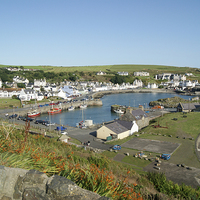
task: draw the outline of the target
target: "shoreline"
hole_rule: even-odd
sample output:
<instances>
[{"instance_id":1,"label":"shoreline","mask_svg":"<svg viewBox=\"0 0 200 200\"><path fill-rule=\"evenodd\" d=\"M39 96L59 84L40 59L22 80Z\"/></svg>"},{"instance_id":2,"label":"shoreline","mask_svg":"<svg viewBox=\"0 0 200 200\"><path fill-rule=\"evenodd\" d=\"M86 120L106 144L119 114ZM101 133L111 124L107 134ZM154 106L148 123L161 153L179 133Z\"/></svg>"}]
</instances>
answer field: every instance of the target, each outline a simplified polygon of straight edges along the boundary
<instances>
[{"instance_id":1,"label":"shoreline","mask_svg":"<svg viewBox=\"0 0 200 200\"><path fill-rule=\"evenodd\" d=\"M166 89L127 89L125 90L116 90L102 91L96 92L93 94L92 95L93 98L101 98L105 95L113 94L128 93L166 93L177 94L174 90Z\"/></svg>"}]
</instances>

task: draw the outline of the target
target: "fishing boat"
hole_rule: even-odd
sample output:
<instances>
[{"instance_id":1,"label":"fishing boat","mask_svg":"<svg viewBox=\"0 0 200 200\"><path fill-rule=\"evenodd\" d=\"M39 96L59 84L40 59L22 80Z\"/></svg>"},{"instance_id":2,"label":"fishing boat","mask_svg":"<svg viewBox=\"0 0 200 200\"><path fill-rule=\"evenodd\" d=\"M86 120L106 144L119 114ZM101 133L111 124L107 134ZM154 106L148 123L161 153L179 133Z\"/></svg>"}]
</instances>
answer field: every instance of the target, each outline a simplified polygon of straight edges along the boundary
<instances>
[{"instance_id":1,"label":"fishing boat","mask_svg":"<svg viewBox=\"0 0 200 200\"><path fill-rule=\"evenodd\" d=\"M124 114L124 111L120 110L122 109L120 109L114 110L115 113L120 114Z\"/></svg>"},{"instance_id":2,"label":"fishing boat","mask_svg":"<svg viewBox=\"0 0 200 200\"><path fill-rule=\"evenodd\" d=\"M71 105L68 109L68 111L70 111L74 110L74 107L72 106Z\"/></svg>"},{"instance_id":3,"label":"fishing boat","mask_svg":"<svg viewBox=\"0 0 200 200\"><path fill-rule=\"evenodd\" d=\"M41 113L39 111L35 110L33 111L31 111L27 113L27 116L30 117L36 117L40 116Z\"/></svg>"},{"instance_id":4,"label":"fishing boat","mask_svg":"<svg viewBox=\"0 0 200 200\"><path fill-rule=\"evenodd\" d=\"M35 108L31 108L35 110L32 110L27 113L27 117L28 117L32 118L37 117L41 115L41 111L40 113L37 109L36 97L36 93L35 96Z\"/></svg>"},{"instance_id":5,"label":"fishing boat","mask_svg":"<svg viewBox=\"0 0 200 200\"><path fill-rule=\"evenodd\" d=\"M50 115L61 113L62 109L63 108L51 108L48 112L49 116Z\"/></svg>"}]
</instances>

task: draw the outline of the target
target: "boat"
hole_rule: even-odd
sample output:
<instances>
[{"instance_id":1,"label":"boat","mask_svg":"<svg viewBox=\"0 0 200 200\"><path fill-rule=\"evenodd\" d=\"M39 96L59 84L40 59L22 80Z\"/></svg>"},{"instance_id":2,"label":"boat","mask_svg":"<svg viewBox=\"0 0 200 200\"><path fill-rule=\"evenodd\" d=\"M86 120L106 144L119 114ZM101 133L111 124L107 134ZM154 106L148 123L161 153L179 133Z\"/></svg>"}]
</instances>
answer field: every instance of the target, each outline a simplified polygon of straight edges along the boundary
<instances>
[{"instance_id":1,"label":"boat","mask_svg":"<svg viewBox=\"0 0 200 200\"><path fill-rule=\"evenodd\" d=\"M40 116L41 112L40 112L36 110L32 111L31 111L27 113L27 116L30 117L35 117Z\"/></svg>"},{"instance_id":2,"label":"boat","mask_svg":"<svg viewBox=\"0 0 200 200\"><path fill-rule=\"evenodd\" d=\"M78 107L82 109L87 108L87 104L82 104Z\"/></svg>"},{"instance_id":3,"label":"boat","mask_svg":"<svg viewBox=\"0 0 200 200\"><path fill-rule=\"evenodd\" d=\"M123 113L125 112L120 109L116 109L118 110L114 110L114 112L120 114L125 114Z\"/></svg>"},{"instance_id":4,"label":"boat","mask_svg":"<svg viewBox=\"0 0 200 200\"><path fill-rule=\"evenodd\" d=\"M50 115L61 113L62 109L63 108L51 108L48 112L49 116Z\"/></svg>"},{"instance_id":5,"label":"boat","mask_svg":"<svg viewBox=\"0 0 200 200\"><path fill-rule=\"evenodd\" d=\"M68 111L70 111L74 110L74 107L72 106L71 105L68 109Z\"/></svg>"}]
</instances>

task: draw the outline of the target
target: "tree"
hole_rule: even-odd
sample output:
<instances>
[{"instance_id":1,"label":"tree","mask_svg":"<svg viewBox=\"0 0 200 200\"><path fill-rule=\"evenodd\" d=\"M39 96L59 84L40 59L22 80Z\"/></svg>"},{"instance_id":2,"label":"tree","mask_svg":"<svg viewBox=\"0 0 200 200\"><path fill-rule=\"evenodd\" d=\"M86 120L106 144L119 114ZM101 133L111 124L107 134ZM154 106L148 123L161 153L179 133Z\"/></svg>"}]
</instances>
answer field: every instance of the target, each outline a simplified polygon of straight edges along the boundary
<instances>
[{"instance_id":1,"label":"tree","mask_svg":"<svg viewBox=\"0 0 200 200\"><path fill-rule=\"evenodd\" d=\"M117 74L115 76L111 78L111 82L115 84L118 84L116 83L121 84L124 82L125 82L125 77L121 76Z\"/></svg>"},{"instance_id":2,"label":"tree","mask_svg":"<svg viewBox=\"0 0 200 200\"><path fill-rule=\"evenodd\" d=\"M25 84L23 83L17 83L17 87L20 88L25 88Z\"/></svg>"}]
</instances>

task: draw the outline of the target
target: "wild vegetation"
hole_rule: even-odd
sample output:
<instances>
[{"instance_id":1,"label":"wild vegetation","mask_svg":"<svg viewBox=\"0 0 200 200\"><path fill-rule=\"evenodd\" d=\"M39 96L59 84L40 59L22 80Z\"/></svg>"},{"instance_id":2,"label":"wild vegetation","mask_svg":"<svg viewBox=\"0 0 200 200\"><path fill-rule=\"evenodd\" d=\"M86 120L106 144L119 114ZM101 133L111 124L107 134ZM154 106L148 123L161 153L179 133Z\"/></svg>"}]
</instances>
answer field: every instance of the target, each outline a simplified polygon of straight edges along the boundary
<instances>
[{"instance_id":1,"label":"wild vegetation","mask_svg":"<svg viewBox=\"0 0 200 200\"><path fill-rule=\"evenodd\" d=\"M195 189L189 186L183 185L179 185L167 180L163 174L147 173L142 173L140 168L145 166L150 162L127 156L123 163L115 162L112 159L117 153L106 151L102 154L96 154L78 147L57 141L58 137L52 138L45 137L42 135L29 135L28 130L29 132L30 127L27 123L23 130L16 129L11 125L3 123L0 127L0 154L1 158L0 164L9 167L18 167L26 169L35 169L43 172L50 176L54 174L60 175L72 180L81 187L98 193L103 196L107 196L113 199L174 199L172 198L184 199L187 195L188 199L198 199L200 193L199 189ZM185 120L180 113L170 115L169 113L159 120L160 125L164 125L166 120L173 122L167 126L169 129L163 129L163 134L166 134L174 132L173 137L177 135L180 128L178 124L181 120ZM159 121L154 121L150 126L143 130L145 133L141 136L148 139L153 131L156 134L150 136L154 139L157 137L163 137L162 140L168 140L171 138L156 135L162 130L153 128L152 124L157 124ZM185 122L183 130L187 130L187 137L196 137L198 132L195 128L191 130L185 128L188 126ZM191 113L196 115L192 117L189 112L187 119L190 124L192 119L194 124L198 123L198 113ZM188 149L191 155L190 164L195 165L200 163L196 160L193 160L194 148L192 145L192 150ZM130 139L130 137L123 140L115 142L120 144ZM172 120L173 117L178 117L177 121ZM175 152L172 157L176 157L176 154L181 152ZM194 140L186 140L192 143ZM184 143L181 151L184 151ZM169 195L165 197L161 193ZM153 188L154 187L158 192L154 191ZM128 165L128 163L132 164L134 165Z\"/></svg>"}]
</instances>

